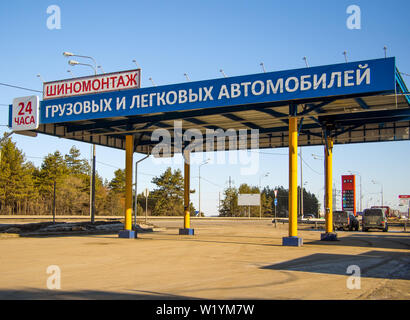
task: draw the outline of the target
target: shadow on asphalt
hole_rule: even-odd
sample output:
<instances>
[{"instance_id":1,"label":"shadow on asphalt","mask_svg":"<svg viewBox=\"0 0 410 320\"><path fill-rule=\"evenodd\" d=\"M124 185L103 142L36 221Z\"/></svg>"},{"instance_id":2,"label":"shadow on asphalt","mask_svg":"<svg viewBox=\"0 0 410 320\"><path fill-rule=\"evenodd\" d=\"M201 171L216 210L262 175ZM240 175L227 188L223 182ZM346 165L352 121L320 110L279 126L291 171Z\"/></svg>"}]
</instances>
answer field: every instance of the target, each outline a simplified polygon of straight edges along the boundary
<instances>
[{"instance_id":1,"label":"shadow on asphalt","mask_svg":"<svg viewBox=\"0 0 410 320\"><path fill-rule=\"evenodd\" d=\"M370 248L393 249L410 249L410 235L402 235L402 236L386 233L375 234L377 233L370 234L362 233L356 232L358 233L352 233L344 237L342 233L338 233L339 235L338 241L323 241L319 240L311 241L304 241L304 244L310 244L327 246L331 245L342 246L346 246L363 247Z\"/></svg>"},{"instance_id":2,"label":"shadow on asphalt","mask_svg":"<svg viewBox=\"0 0 410 320\"><path fill-rule=\"evenodd\" d=\"M112 300L188 300L186 299L195 300L200 300L197 298L186 296L167 294L149 291L137 290L132 290L136 292L123 293L107 291L87 290L71 291L28 288L24 290L0 290L0 300L56 300Z\"/></svg>"},{"instance_id":3,"label":"shadow on asphalt","mask_svg":"<svg viewBox=\"0 0 410 320\"><path fill-rule=\"evenodd\" d=\"M347 268L352 265L357 265L360 269L360 276L363 277L375 278L394 279L410 280L410 253L404 252L377 251L375 250L356 255L336 254L330 254L318 253L276 264L261 267L261 269L276 270L297 271L328 274L343 275L351 275L352 273L347 273Z\"/></svg>"}]
</instances>

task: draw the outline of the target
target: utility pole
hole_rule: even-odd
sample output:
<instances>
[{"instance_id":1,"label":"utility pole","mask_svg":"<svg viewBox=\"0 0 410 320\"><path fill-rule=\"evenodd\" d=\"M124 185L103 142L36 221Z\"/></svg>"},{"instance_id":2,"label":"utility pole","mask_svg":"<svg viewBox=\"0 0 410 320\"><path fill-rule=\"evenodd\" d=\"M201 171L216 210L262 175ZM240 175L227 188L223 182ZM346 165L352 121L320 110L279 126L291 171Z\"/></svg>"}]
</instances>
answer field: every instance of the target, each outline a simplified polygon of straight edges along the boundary
<instances>
[{"instance_id":1,"label":"utility pole","mask_svg":"<svg viewBox=\"0 0 410 320\"><path fill-rule=\"evenodd\" d=\"M54 181L53 194L53 223L55 224L56 208L56 181Z\"/></svg>"},{"instance_id":2,"label":"utility pole","mask_svg":"<svg viewBox=\"0 0 410 320\"><path fill-rule=\"evenodd\" d=\"M221 200L220 190L218 193L218 212L220 215Z\"/></svg>"},{"instance_id":3,"label":"utility pole","mask_svg":"<svg viewBox=\"0 0 410 320\"><path fill-rule=\"evenodd\" d=\"M134 205L134 228L136 231L137 217L137 210L138 206L137 201L137 187L138 169L138 164L149 157L150 153L148 153L145 157L135 162L135 186Z\"/></svg>"},{"instance_id":4,"label":"utility pole","mask_svg":"<svg viewBox=\"0 0 410 320\"><path fill-rule=\"evenodd\" d=\"M229 197L230 199L229 198L230 206L230 213L232 217L233 215L232 199L232 197L231 193ZM231 182L232 184L231 176L229 176L229 192L231 192Z\"/></svg>"}]
</instances>

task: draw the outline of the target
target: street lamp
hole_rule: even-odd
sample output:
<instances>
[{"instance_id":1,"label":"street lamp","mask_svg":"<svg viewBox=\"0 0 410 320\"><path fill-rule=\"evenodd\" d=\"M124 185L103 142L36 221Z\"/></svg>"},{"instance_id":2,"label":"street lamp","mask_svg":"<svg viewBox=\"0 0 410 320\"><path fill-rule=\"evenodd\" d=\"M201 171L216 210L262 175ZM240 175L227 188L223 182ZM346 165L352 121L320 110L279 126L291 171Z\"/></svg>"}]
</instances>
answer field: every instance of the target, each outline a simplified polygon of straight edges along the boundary
<instances>
[{"instance_id":1,"label":"street lamp","mask_svg":"<svg viewBox=\"0 0 410 320\"><path fill-rule=\"evenodd\" d=\"M306 67L309 68L309 64L308 63L307 58L308 57L304 56L303 59L305 62Z\"/></svg>"},{"instance_id":2,"label":"street lamp","mask_svg":"<svg viewBox=\"0 0 410 320\"><path fill-rule=\"evenodd\" d=\"M323 160L324 158L325 157L321 156L315 154L311 154L313 158L313 159L318 160Z\"/></svg>"},{"instance_id":3,"label":"street lamp","mask_svg":"<svg viewBox=\"0 0 410 320\"><path fill-rule=\"evenodd\" d=\"M345 51L344 50L343 54L345 58L345 62L347 63L348 62L347 57L347 52Z\"/></svg>"},{"instance_id":4,"label":"street lamp","mask_svg":"<svg viewBox=\"0 0 410 320\"><path fill-rule=\"evenodd\" d=\"M348 173L353 174L355 174L359 176L360 180L360 212L362 212L362 177L358 172L350 171L349 169Z\"/></svg>"},{"instance_id":5,"label":"street lamp","mask_svg":"<svg viewBox=\"0 0 410 320\"><path fill-rule=\"evenodd\" d=\"M135 59L133 59L132 62L136 65L139 70L140 68Z\"/></svg>"},{"instance_id":6,"label":"street lamp","mask_svg":"<svg viewBox=\"0 0 410 320\"><path fill-rule=\"evenodd\" d=\"M376 181L372 180L371 182L374 184L379 184L381 187L381 206L383 206L383 185L380 183Z\"/></svg>"},{"instance_id":7,"label":"street lamp","mask_svg":"<svg viewBox=\"0 0 410 320\"><path fill-rule=\"evenodd\" d=\"M63 55L66 57L77 57L90 59L92 60L94 64L94 68L98 67L97 66L96 60L92 57L90 56L86 56L74 54L70 52L63 52Z\"/></svg>"},{"instance_id":8,"label":"street lamp","mask_svg":"<svg viewBox=\"0 0 410 320\"><path fill-rule=\"evenodd\" d=\"M199 200L199 209L198 207L199 211L198 215L200 218L201 214L201 190L200 185L201 177L200 172L201 166L205 165L206 163L207 165L210 160L208 157L208 159L199 165L199 191L198 189L199 193L198 192Z\"/></svg>"},{"instance_id":9,"label":"street lamp","mask_svg":"<svg viewBox=\"0 0 410 320\"><path fill-rule=\"evenodd\" d=\"M153 80L152 77L149 77L149 79L152 83L153 86L157 86L156 85Z\"/></svg>"},{"instance_id":10,"label":"street lamp","mask_svg":"<svg viewBox=\"0 0 410 320\"><path fill-rule=\"evenodd\" d=\"M261 179L268 176L271 173L267 172L265 174L260 176L259 178L259 182L260 196L260 204L259 208L260 217L261 219L261 208L262 204L261 201L262 203L261 198L262 193L261 186Z\"/></svg>"},{"instance_id":11,"label":"street lamp","mask_svg":"<svg viewBox=\"0 0 410 320\"><path fill-rule=\"evenodd\" d=\"M42 74L37 74L36 77L37 75L38 79L39 77L43 84L45 82L41 75Z\"/></svg>"},{"instance_id":12,"label":"street lamp","mask_svg":"<svg viewBox=\"0 0 410 320\"><path fill-rule=\"evenodd\" d=\"M90 184L91 192L90 215L91 223L94 223L95 215L95 191L96 159L96 147L94 143L93 145L92 158L92 167L91 186ZM94 71L94 75L97 75L97 65L96 61L93 57L89 56L79 55L69 52L63 52L64 57L77 57L89 59L93 61L94 65L86 64L81 63L75 60L70 60L69 59L68 64L72 66L79 65L83 65L91 67Z\"/></svg>"},{"instance_id":13,"label":"street lamp","mask_svg":"<svg viewBox=\"0 0 410 320\"><path fill-rule=\"evenodd\" d=\"M94 71L94 74L97 75L97 71L95 67L93 65L89 64L81 63L75 60L70 60L69 59L68 64L72 66L79 65L87 66L91 67Z\"/></svg>"},{"instance_id":14,"label":"street lamp","mask_svg":"<svg viewBox=\"0 0 410 320\"><path fill-rule=\"evenodd\" d=\"M225 77L227 77L223 70L224 69L220 69L221 74L222 72L223 77L227 78Z\"/></svg>"}]
</instances>

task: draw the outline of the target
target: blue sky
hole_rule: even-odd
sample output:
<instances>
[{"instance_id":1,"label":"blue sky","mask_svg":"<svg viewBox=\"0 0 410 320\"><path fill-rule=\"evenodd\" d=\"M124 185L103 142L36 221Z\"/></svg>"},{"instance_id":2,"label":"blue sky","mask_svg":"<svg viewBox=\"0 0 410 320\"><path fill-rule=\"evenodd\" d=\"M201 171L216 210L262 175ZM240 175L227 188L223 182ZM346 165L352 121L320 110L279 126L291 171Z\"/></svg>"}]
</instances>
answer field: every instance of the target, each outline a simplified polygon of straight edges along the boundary
<instances>
[{"instance_id":1,"label":"blue sky","mask_svg":"<svg viewBox=\"0 0 410 320\"><path fill-rule=\"evenodd\" d=\"M303 56L307 57L310 66L344 62L343 51L347 51L349 61L379 58L384 56L383 46L387 46L388 56L396 56L396 63L402 72L410 73L408 33L410 25L408 18L410 2L397 0L387 1L232 1L67 1L49 0L45 1L1 1L0 6L0 82L41 90L42 84L36 75L40 73L45 81L68 78L68 68L77 76L89 75L93 71L82 66L70 67L61 52L68 51L83 55L93 56L106 72L132 69L134 58L142 69L142 87L150 86L149 76L159 85L185 82L184 73L188 74L191 80L219 79L221 67L228 76L244 75L262 72L259 63L263 62L267 71L283 70L304 67ZM334 180L336 187L340 190L340 175L352 170L361 174L363 187L363 206L379 204L381 187L370 182L375 180L383 184L385 203L396 206L398 194L410 194L410 174L409 169L410 141L344 145L336 145L334 149ZM240 175L241 165L204 165L201 170L201 203L201 209L208 215L216 214L218 195L226 186L230 175L237 187L242 183L258 185L260 176L269 171L269 176L262 179L262 185L288 185L288 167L287 148L263 151L260 155L259 172L251 176ZM43 156L58 150L66 154L74 142L43 135L33 138L14 135L13 139L31 161L39 165ZM304 147L303 174L307 189L317 195L321 202L323 197L323 161L313 159L312 154L323 155L323 147ZM111 179L116 168L124 166L124 152L97 146L97 170L104 178ZM139 191L146 187L153 188L149 181L165 169L167 165L156 165L151 159L140 164ZM25 91L0 86L0 109L1 125L7 124L8 107L13 98L30 94ZM361 8L361 30L351 30L346 27L346 8L353 3ZM49 16L46 11L49 5L58 5L61 9L61 30L48 30L46 23ZM192 165L192 189L198 187L198 165ZM90 145L77 143L84 157L90 157ZM193 205L198 205L198 193L192 195ZM171 167L182 169L182 165L175 164ZM0 132L9 130L2 126ZM409 84L409 78L404 76L405 81ZM143 155L134 155L138 159Z\"/></svg>"}]
</instances>

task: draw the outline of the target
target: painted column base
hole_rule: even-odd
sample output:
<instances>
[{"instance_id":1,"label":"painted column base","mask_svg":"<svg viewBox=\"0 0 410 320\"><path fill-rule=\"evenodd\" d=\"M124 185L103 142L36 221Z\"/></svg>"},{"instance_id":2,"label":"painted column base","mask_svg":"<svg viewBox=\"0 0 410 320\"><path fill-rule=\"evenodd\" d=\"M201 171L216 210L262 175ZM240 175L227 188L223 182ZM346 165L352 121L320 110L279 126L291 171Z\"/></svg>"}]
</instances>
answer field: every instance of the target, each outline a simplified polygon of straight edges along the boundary
<instances>
[{"instance_id":1,"label":"painted column base","mask_svg":"<svg viewBox=\"0 0 410 320\"><path fill-rule=\"evenodd\" d=\"M194 229L190 228L182 228L184 229L179 229L179 235L194 235Z\"/></svg>"},{"instance_id":2,"label":"painted column base","mask_svg":"<svg viewBox=\"0 0 410 320\"><path fill-rule=\"evenodd\" d=\"M282 240L282 245L285 246L295 246L299 247L303 245L303 238L292 236L288 237L283 237Z\"/></svg>"},{"instance_id":3,"label":"painted column base","mask_svg":"<svg viewBox=\"0 0 410 320\"><path fill-rule=\"evenodd\" d=\"M118 235L119 238L124 238L133 239L137 238L137 232L132 230L121 230Z\"/></svg>"},{"instance_id":4,"label":"painted column base","mask_svg":"<svg viewBox=\"0 0 410 320\"><path fill-rule=\"evenodd\" d=\"M332 232L330 233L322 233L321 236L321 241L338 241L337 234L338 233Z\"/></svg>"}]
</instances>

